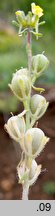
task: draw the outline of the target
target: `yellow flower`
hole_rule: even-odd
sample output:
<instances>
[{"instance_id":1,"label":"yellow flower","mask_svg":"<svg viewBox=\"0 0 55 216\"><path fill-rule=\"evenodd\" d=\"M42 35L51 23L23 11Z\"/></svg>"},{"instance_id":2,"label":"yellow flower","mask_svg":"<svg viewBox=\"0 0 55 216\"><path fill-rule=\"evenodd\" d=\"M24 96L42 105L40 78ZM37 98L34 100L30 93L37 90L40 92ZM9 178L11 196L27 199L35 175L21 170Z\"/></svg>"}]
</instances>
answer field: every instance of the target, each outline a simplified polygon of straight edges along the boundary
<instances>
[{"instance_id":1,"label":"yellow flower","mask_svg":"<svg viewBox=\"0 0 55 216\"><path fill-rule=\"evenodd\" d=\"M43 14L43 9L37 5L34 4L36 3L32 3L31 5L32 11L33 14L39 16L37 17L41 17Z\"/></svg>"},{"instance_id":2,"label":"yellow flower","mask_svg":"<svg viewBox=\"0 0 55 216\"><path fill-rule=\"evenodd\" d=\"M23 13L21 12L23 11L19 10L15 12L16 16L21 15Z\"/></svg>"}]
</instances>

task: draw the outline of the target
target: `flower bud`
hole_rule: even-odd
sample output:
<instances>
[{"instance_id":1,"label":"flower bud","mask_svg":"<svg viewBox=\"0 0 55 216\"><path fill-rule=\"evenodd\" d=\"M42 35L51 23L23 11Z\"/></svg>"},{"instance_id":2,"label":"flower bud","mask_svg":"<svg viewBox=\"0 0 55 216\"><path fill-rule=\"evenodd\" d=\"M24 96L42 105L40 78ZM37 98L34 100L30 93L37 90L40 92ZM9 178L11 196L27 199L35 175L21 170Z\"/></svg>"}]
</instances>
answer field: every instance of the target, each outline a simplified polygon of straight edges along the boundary
<instances>
[{"instance_id":1,"label":"flower bud","mask_svg":"<svg viewBox=\"0 0 55 216\"><path fill-rule=\"evenodd\" d=\"M26 27L26 22L25 13L23 11L19 10L15 12L18 23L24 27Z\"/></svg>"},{"instance_id":2,"label":"flower bud","mask_svg":"<svg viewBox=\"0 0 55 216\"><path fill-rule=\"evenodd\" d=\"M31 29L35 28L36 20L36 18L33 14L30 24Z\"/></svg>"},{"instance_id":3,"label":"flower bud","mask_svg":"<svg viewBox=\"0 0 55 216\"><path fill-rule=\"evenodd\" d=\"M5 128L8 133L12 139L16 140L15 141L20 143L23 135L25 132L25 122L23 117L19 117L19 115L15 115L17 116L12 116L7 122L7 124L5 124Z\"/></svg>"},{"instance_id":4,"label":"flower bud","mask_svg":"<svg viewBox=\"0 0 55 216\"><path fill-rule=\"evenodd\" d=\"M37 120L41 117L42 117L46 110L48 106L48 102L46 102L46 100L42 95L36 94L32 96L30 100L30 109L33 117L36 116L36 120Z\"/></svg>"},{"instance_id":5,"label":"flower bud","mask_svg":"<svg viewBox=\"0 0 55 216\"><path fill-rule=\"evenodd\" d=\"M24 143L24 150L26 154L33 158L36 158L40 153L43 149L45 145L49 140L49 138L47 138L42 130L38 128L30 128L30 130L29 128L25 134Z\"/></svg>"},{"instance_id":6,"label":"flower bud","mask_svg":"<svg viewBox=\"0 0 55 216\"><path fill-rule=\"evenodd\" d=\"M39 54L32 57L32 71L35 75L39 75L38 74L43 72L47 67L49 63L48 59L47 58L47 57L42 54Z\"/></svg>"},{"instance_id":7,"label":"flower bud","mask_svg":"<svg viewBox=\"0 0 55 216\"><path fill-rule=\"evenodd\" d=\"M35 28L36 19L34 15L32 17L32 13L33 12L29 11L26 17L26 21L28 29L30 26L30 30L31 29Z\"/></svg>"},{"instance_id":8,"label":"flower bud","mask_svg":"<svg viewBox=\"0 0 55 216\"><path fill-rule=\"evenodd\" d=\"M30 10L26 16L27 27L30 27L32 18L32 14Z\"/></svg>"},{"instance_id":9,"label":"flower bud","mask_svg":"<svg viewBox=\"0 0 55 216\"><path fill-rule=\"evenodd\" d=\"M27 75L26 76L25 74L25 70L26 70L26 74L27 74L27 69L22 69L19 70L19 71L14 74L12 80L11 84L9 84L9 86L13 92L18 98L20 101L21 101L27 97L28 97L28 96L30 92L30 80Z\"/></svg>"}]
</instances>

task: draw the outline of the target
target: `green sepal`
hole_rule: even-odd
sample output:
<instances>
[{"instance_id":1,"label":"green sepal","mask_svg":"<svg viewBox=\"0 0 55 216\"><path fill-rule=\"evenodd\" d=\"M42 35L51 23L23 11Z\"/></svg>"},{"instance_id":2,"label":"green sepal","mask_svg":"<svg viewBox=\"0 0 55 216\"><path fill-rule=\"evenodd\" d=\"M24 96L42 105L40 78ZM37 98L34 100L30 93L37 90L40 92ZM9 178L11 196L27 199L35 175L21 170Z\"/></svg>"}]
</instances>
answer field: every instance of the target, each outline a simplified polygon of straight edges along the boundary
<instances>
[{"instance_id":1,"label":"green sepal","mask_svg":"<svg viewBox=\"0 0 55 216\"><path fill-rule=\"evenodd\" d=\"M38 26L44 25L45 23L45 21L43 21L39 23Z\"/></svg>"},{"instance_id":2,"label":"green sepal","mask_svg":"<svg viewBox=\"0 0 55 216\"><path fill-rule=\"evenodd\" d=\"M19 27L18 21L17 23L14 19L12 22L12 23L14 26Z\"/></svg>"},{"instance_id":3,"label":"green sepal","mask_svg":"<svg viewBox=\"0 0 55 216\"><path fill-rule=\"evenodd\" d=\"M42 33L36 33L36 32L31 30L30 32L36 36L41 37L42 37Z\"/></svg>"},{"instance_id":4,"label":"green sepal","mask_svg":"<svg viewBox=\"0 0 55 216\"><path fill-rule=\"evenodd\" d=\"M24 183L28 178L28 172L26 171L22 177L21 178L20 180L19 178L19 183Z\"/></svg>"},{"instance_id":5,"label":"green sepal","mask_svg":"<svg viewBox=\"0 0 55 216\"><path fill-rule=\"evenodd\" d=\"M25 30L19 31L19 36L23 36L21 35L23 34L29 29L27 28L23 29Z\"/></svg>"},{"instance_id":6,"label":"green sepal","mask_svg":"<svg viewBox=\"0 0 55 216\"><path fill-rule=\"evenodd\" d=\"M35 91L39 91L41 93L45 91L45 89L43 88L38 88L32 85L32 87Z\"/></svg>"}]
</instances>

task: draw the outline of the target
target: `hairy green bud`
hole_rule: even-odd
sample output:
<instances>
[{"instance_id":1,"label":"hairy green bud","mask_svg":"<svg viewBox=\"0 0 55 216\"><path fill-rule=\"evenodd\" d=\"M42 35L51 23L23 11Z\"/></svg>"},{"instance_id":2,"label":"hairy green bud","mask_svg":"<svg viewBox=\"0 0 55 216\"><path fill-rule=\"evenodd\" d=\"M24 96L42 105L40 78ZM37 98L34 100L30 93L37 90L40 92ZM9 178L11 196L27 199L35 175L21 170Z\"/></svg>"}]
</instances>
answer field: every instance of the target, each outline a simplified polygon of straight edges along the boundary
<instances>
[{"instance_id":1,"label":"hairy green bud","mask_svg":"<svg viewBox=\"0 0 55 216\"><path fill-rule=\"evenodd\" d=\"M33 75L34 76L39 77L47 67L49 63L49 62L46 56L42 54L39 54L32 57L32 72L33 76L32 76L34 79Z\"/></svg>"},{"instance_id":2,"label":"hairy green bud","mask_svg":"<svg viewBox=\"0 0 55 216\"><path fill-rule=\"evenodd\" d=\"M30 128L30 130L29 128L25 134L24 145L24 149L26 150L24 150L26 154L33 158L36 158L44 148L46 144L49 140L49 138L45 136L44 132L40 129L38 128Z\"/></svg>"},{"instance_id":3,"label":"hairy green bud","mask_svg":"<svg viewBox=\"0 0 55 216\"><path fill-rule=\"evenodd\" d=\"M13 92L21 102L23 100L26 99L26 96L27 98L30 92L30 80L27 75L27 69L20 69L20 70L16 72L13 76L11 84L9 84L9 86Z\"/></svg>"}]
</instances>

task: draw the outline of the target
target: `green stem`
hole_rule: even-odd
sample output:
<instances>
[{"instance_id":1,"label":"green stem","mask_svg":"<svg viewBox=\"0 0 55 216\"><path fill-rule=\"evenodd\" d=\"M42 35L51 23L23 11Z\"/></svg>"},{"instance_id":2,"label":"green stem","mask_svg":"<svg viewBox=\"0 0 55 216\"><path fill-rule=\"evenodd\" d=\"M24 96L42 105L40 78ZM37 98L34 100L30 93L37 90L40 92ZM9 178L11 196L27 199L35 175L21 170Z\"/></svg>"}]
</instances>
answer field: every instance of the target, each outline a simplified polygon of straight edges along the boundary
<instances>
[{"instance_id":1,"label":"green stem","mask_svg":"<svg viewBox=\"0 0 55 216\"><path fill-rule=\"evenodd\" d=\"M36 31L37 35L36 38L38 41L38 22L37 20L36 27Z\"/></svg>"},{"instance_id":2,"label":"green stem","mask_svg":"<svg viewBox=\"0 0 55 216\"><path fill-rule=\"evenodd\" d=\"M30 129L30 112L29 108L30 110L29 105L29 96L27 99L23 101L24 107L27 111L26 114L26 131L29 127Z\"/></svg>"},{"instance_id":3,"label":"green stem","mask_svg":"<svg viewBox=\"0 0 55 216\"><path fill-rule=\"evenodd\" d=\"M28 27L27 36L27 46L28 60L28 65L29 75L30 77L32 63L32 55L31 42L31 35L30 30ZM26 116L26 131L29 127L30 129L30 106L29 108L30 95L23 101L24 107L27 111ZM30 79L31 81L31 76Z\"/></svg>"},{"instance_id":4,"label":"green stem","mask_svg":"<svg viewBox=\"0 0 55 216\"><path fill-rule=\"evenodd\" d=\"M22 200L28 200L29 187L28 182L24 184L23 187Z\"/></svg>"},{"instance_id":5,"label":"green stem","mask_svg":"<svg viewBox=\"0 0 55 216\"><path fill-rule=\"evenodd\" d=\"M32 55L31 42L31 36L30 29L28 29L27 36L27 47L28 59L28 63L29 75L31 71L32 61Z\"/></svg>"}]
</instances>

